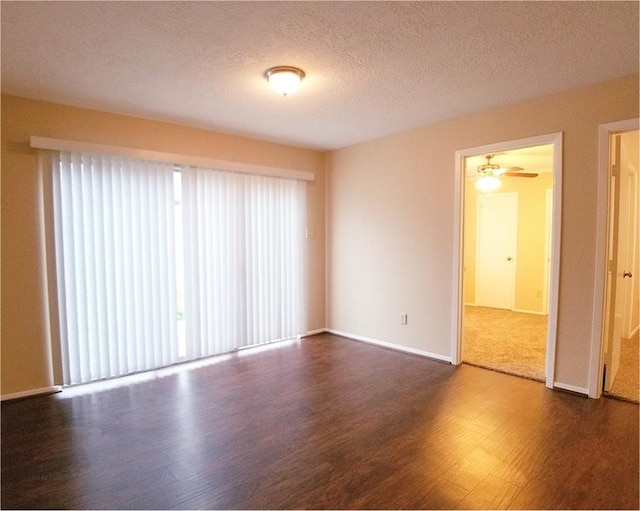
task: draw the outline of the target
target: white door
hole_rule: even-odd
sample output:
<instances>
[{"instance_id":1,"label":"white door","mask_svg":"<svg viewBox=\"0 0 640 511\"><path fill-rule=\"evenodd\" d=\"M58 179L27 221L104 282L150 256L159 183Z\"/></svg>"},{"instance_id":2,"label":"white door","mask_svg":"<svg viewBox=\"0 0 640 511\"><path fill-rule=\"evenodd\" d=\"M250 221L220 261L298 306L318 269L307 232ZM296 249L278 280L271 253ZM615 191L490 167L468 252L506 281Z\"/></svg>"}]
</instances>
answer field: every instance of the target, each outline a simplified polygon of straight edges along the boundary
<instances>
[{"instance_id":1,"label":"white door","mask_svg":"<svg viewBox=\"0 0 640 511\"><path fill-rule=\"evenodd\" d=\"M619 367L622 329L622 323L624 316L624 295L623 291L624 265L626 261L624 246L626 236L621 236L620 229L620 135L613 135L611 139L610 207L609 216L608 270L607 277L607 305L605 319L605 330L607 337L605 364L605 372L604 391L610 391Z\"/></svg>"},{"instance_id":2,"label":"white door","mask_svg":"<svg viewBox=\"0 0 640 511\"><path fill-rule=\"evenodd\" d=\"M515 280L517 221L517 193L501 193L482 195L478 197L477 208L477 235L475 305L505 309L513 309Z\"/></svg>"},{"instance_id":3,"label":"white door","mask_svg":"<svg viewBox=\"0 0 640 511\"><path fill-rule=\"evenodd\" d=\"M619 223L620 235L625 238L618 243L624 245L625 258L623 266L618 265L618 269L623 271L624 313L622 331L622 339L628 339L633 337L638 327L640 310L638 296L637 278L638 268L638 223L640 219L638 215L638 200L639 192L637 183L639 162L639 130L621 133L621 158Z\"/></svg>"}]
</instances>

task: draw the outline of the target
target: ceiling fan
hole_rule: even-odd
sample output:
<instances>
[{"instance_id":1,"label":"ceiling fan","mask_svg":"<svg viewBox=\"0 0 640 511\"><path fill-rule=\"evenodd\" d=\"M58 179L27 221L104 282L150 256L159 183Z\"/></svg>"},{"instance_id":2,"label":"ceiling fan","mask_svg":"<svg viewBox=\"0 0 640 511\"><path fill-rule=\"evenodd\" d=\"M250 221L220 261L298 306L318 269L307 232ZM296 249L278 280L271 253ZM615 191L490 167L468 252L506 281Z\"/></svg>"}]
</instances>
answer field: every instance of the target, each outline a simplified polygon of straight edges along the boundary
<instances>
[{"instance_id":1,"label":"ceiling fan","mask_svg":"<svg viewBox=\"0 0 640 511\"><path fill-rule=\"evenodd\" d=\"M480 190L486 192L497 189L501 184L499 177L521 177L534 178L539 175L536 173L530 173L522 172L524 169L520 167L502 167L499 165L491 163L491 159L496 155L490 154L485 156L487 160L486 164L479 165L477 169L479 178L475 186Z\"/></svg>"},{"instance_id":2,"label":"ceiling fan","mask_svg":"<svg viewBox=\"0 0 640 511\"><path fill-rule=\"evenodd\" d=\"M499 165L491 163L491 159L496 155L490 154L485 156L487 163L479 166L477 170L480 176L489 175L498 176L521 177L526 177L530 178L537 177L538 173L523 173L524 168L518 167L502 167Z\"/></svg>"}]
</instances>

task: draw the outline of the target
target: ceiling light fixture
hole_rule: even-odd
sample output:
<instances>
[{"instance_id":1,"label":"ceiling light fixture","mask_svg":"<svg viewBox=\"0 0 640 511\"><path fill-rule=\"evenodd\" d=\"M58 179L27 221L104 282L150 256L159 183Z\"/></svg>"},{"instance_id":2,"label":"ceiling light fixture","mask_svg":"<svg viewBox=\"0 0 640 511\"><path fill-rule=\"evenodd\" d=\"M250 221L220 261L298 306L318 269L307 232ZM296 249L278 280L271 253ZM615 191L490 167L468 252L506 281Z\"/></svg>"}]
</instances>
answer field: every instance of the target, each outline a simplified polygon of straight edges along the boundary
<instances>
[{"instance_id":1,"label":"ceiling light fixture","mask_svg":"<svg viewBox=\"0 0 640 511\"><path fill-rule=\"evenodd\" d=\"M265 71L264 75L273 90L278 93L286 96L296 91L300 83L305 76L305 72L298 68L289 66L276 66Z\"/></svg>"},{"instance_id":2,"label":"ceiling light fixture","mask_svg":"<svg viewBox=\"0 0 640 511\"><path fill-rule=\"evenodd\" d=\"M481 176L476 183L476 188L481 191L487 193L495 190L501 186L501 181L495 176L491 174L486 174Z\"/></svg>"}]
</instances>

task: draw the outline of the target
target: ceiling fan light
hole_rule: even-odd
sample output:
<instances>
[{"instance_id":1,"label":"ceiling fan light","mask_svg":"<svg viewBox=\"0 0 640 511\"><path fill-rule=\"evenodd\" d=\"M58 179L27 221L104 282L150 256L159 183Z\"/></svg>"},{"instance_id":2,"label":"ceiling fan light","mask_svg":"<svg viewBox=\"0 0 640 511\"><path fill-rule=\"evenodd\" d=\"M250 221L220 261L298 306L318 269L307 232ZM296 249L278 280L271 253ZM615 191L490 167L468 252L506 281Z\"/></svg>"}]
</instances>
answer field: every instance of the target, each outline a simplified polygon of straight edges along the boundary
<instances>
[{"instance_id":1,"label":"ceiling fan light","mask_svg":"<svg viewBox=\"0 0 640 511\"><path fill-rule=\"evenodd\" d=\"M480 177L476 183L476 188L483 192L489 192L493 191L497 189L501 186L501 181L497 177L490 175L487 175Z\"/></svg>"},{"instance_id":2,"label":"ceiling fan light","mask_svg":"<svg viewBox=\"0 0 640 511\"><path fill-rule=\"evenodd\" d=\"M279 66L268 69L265 73L265 77L268 81L272 89L279 94L286 96L296 91L305 75L304 71L295 67L285 66Z\"/></svg>"}]
</instances>

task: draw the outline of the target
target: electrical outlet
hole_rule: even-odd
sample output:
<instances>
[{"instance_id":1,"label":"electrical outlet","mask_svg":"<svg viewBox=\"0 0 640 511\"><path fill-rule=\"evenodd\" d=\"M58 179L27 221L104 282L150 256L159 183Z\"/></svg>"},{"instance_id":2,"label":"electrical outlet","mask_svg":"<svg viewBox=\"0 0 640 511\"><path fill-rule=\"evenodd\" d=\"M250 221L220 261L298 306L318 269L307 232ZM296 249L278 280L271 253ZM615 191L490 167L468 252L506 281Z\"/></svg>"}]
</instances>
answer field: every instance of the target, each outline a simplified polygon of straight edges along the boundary
<instances>
[{"instance_id":1,"label":"electrical outlet","mask_svg":"<svg viewBox=\"0 0 640 511\"><path fill-rule=\"evenodd\" d=\"M401 324L403 325L407 325L408 321L408 315L406 313L402 313L404 314L401 314Z\"/></svg>"}]
</instances>

